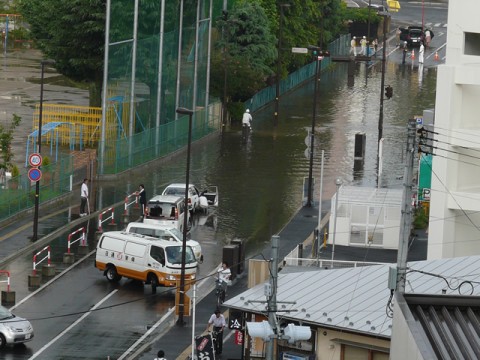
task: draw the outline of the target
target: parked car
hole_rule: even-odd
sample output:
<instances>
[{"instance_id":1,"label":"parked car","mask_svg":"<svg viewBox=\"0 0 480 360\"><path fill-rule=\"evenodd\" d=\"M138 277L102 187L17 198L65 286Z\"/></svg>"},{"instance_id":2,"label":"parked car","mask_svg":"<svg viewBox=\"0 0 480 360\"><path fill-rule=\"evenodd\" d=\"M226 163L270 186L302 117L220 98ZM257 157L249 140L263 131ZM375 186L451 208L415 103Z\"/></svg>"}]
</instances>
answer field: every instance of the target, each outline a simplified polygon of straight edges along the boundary
<instances>
[{"instance_id":1,"label":"parked car","mask_svg":"<svg viewBox=\"0 0 480 360\"><path fill-rule=\"evenodd\" d=\"M163 240L167 241L171 241L179 243L183 243L183 234L176 228L169 226L162 225L150 223L138 222L130 222L127 226L126 231L131 233L135 233L149 236L157 238ZM190 246L194 252L196 258L198 262L203 262L203 258L201 246L197 241L191 239L187 239L186 245Z\"/></svg>"},{"instance_id":2,"label":"parked car","mask_svg":"<svg viewBox=\"0 0 480 360\"><path fill-rule=\"evenodd\" d=\"M188 207L191 213L196 212L200 207L200 193L195 185L189 184L188 191ZM167 186L162 193L162 195L172 195L176 196L185 197L185 193L186 183L175 183Z\"/></svg>"},{"instance_id":3,"label":"parked car","mask_svg":"<svg viewBox=\"0 0 480 360\"><path fill-rule=\"evenodd\" d=\"M422 27L420 26L410 26L406 28L400 28L401 33L400 34L400 41L406 41L408 47L420 46L421 42L424 42L425 38L424 32Z\"/></svg>"},{"instance_id":4,"label":"parked car","mask_svg":"<svg viewBox=\"0 0 480 360\"><path fill-rule=\"evenodd\" d=\"M192 227L192 220L190 214L185 205L184 197L169 195L157 195L150 199L147 204L147 213L144 222L168 226L176 228L181 232L183 232L184 222L185 216L187 216L187 231Z\"/></svg>"},{"instance_id":5,"label":"parked car","mask_svg":"<svg viewBox=\"0 0 480 360\"><path fill-rule=\"evenodd\" d=\"M0 349L7 345L11 345L24 343L32 340L34 336L33 328L29 321L23 318L17 316L11 313L6 307L0 306Z\"/></svg>"}]
</instances>

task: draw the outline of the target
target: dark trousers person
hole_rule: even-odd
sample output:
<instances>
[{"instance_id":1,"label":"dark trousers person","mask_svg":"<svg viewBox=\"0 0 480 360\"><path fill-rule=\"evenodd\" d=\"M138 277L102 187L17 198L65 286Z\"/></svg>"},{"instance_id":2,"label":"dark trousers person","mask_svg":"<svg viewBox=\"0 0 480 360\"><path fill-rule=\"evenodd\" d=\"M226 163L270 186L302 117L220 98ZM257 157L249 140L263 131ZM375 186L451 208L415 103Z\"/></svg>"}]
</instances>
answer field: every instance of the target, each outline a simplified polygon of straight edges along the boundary
<instances>
[{"instance_id":1,"label":"dark trousers person","mask_svg":"<svg viewBox=\"0 0 480 360\"><path fill-rule=\"evenodd\" d=\"M214 327L214 331L217 333L216 337L215 348L215 352L216 354L220 354L222 353L223 345L223 328L221 327Z\"/></svg>"},{"instance_id":2,"label":"dark trousers person","mask_svg":"<svg viewBox=\"0 0 480 360\"><path fill-rule=\"evenodd\" d=\"M85 209L87 202L87 198L82 196L81 199L80 210L80 214L84 214L86 213Z\"/></svg>"}]
</instances>

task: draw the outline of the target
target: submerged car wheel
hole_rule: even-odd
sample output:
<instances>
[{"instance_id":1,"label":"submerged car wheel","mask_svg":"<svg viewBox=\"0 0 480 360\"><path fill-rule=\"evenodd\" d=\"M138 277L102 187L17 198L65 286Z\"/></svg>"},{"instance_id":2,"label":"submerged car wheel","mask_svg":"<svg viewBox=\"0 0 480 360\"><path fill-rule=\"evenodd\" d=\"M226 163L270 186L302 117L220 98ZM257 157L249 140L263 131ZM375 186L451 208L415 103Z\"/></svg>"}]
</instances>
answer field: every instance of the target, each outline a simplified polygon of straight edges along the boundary
<instances>
[{"instance_id":1,"label":"submerged car wheel","mask_svg":"<svg viewBox=\"0 0 480 360\"><path fill-rule=\"evenodd\" d=\"M105 275L108 281L112 282L116 282L120 281L121 277L120 274L119 276L115 267L115 266L110 265L105 272Z\"/></svg>"},{"instance_id":2,"label":"submerged car wheel","mask_svg":"<svg viewBox=\"0 0 480 360\"><path fill-rule=\"evenodd\" d=\"M4 348L6 344L6 340L3 334L0 334L0 349Z\"/></svg>"}]
</instances>

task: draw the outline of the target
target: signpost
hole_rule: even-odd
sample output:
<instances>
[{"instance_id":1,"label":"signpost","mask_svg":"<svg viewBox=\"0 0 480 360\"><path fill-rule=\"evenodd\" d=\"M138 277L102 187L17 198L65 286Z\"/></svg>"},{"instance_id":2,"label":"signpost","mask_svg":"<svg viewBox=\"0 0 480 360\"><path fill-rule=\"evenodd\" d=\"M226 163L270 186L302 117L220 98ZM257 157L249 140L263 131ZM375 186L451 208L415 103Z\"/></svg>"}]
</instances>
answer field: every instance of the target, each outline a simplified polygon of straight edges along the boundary
<instances>
[{"instance_id":1,"label":"signpost","mask_svg":"<svg viewBox=\"0 0 480 360\"><path fill-rule=\"evenodd\" d=\"M292 51L292 53L296 53L307 54L308 52L308 48L304 48L292 47L291 53Z\"/></svg>"},{"instance_id":2,"label":"signpost","mask_svg":"<svg viewBox=\"0 0 480 360\"><path fill-rule=\"evenodd\" d=\"M42 162L42 156L38 153L32 153L29 157L28 159L29 165L33 167L37 167L41 166Z\"/></svg>"}]
</instances>

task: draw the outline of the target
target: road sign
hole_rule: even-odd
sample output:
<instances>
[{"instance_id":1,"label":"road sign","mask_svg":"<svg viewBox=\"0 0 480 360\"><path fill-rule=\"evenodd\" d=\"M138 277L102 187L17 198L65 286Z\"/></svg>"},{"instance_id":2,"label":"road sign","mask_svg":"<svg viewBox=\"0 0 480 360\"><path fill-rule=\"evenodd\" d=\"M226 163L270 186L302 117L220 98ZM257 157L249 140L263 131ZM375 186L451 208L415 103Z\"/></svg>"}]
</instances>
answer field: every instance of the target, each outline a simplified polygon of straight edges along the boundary
<instances>
[{"instance_id":1,"label":"road sign","mask_svg":"<svg viewBox=\"0 0 480 360\"><path fill-rule=\"evenodd\" d=\"M308 49L306 48L302 48L292 47L292 53L299 53L306 54L308 53Z\"/></svg>"},{"instance_id":2,"label":"road sign","mask_svg":"<svg viewBox=\"0 0 480 360\"><path fill-rule=\"evenodd\" d=\"M29 168L28 175L29 179L32 181L36 182L40 180L42 176L42 174L41 170L35 167L30 169Z\"/></svg>"},{"instance_id":3,"label":"road sign","mask_svg":"<svg viewBox=\"0 0 480 360\"><path fill-rule=\"evenodd\" d=\"M30 166L35 167L37 167L41 165L42 163L42 156L38 153L32 153L29 157L29 162Z\"/></svg>"},{"instance_id":4,"label":"road sign","mask_svg":"<svg viewBox=\"0 0 480 360\"><path fill-rule=\"evenodd\" d=\"M324 56L318 56L317 60L319 61L324 59Z\"/></svg>"},{"instance_id":5,"label":"road sign","mask_svg":"<svg viewBox=\"0 0 480 360\"><path fill-rule=\"evenodd\" d=\"M422 192L423 198L425 200L430 200L430 196L431 190L428 188L424 188Z\"/></svg>"},{"instance_id":6,"label":"road sign","mask_svg":"<svg viewBox=\"0 0 480 360\"><path fill-rule=\"evenodd\" d=\"M416 124L419 125L423 125L423 117L421 117L417 116L416 118L415 116L416 122Z\"/></svg>"}]
</instances>

